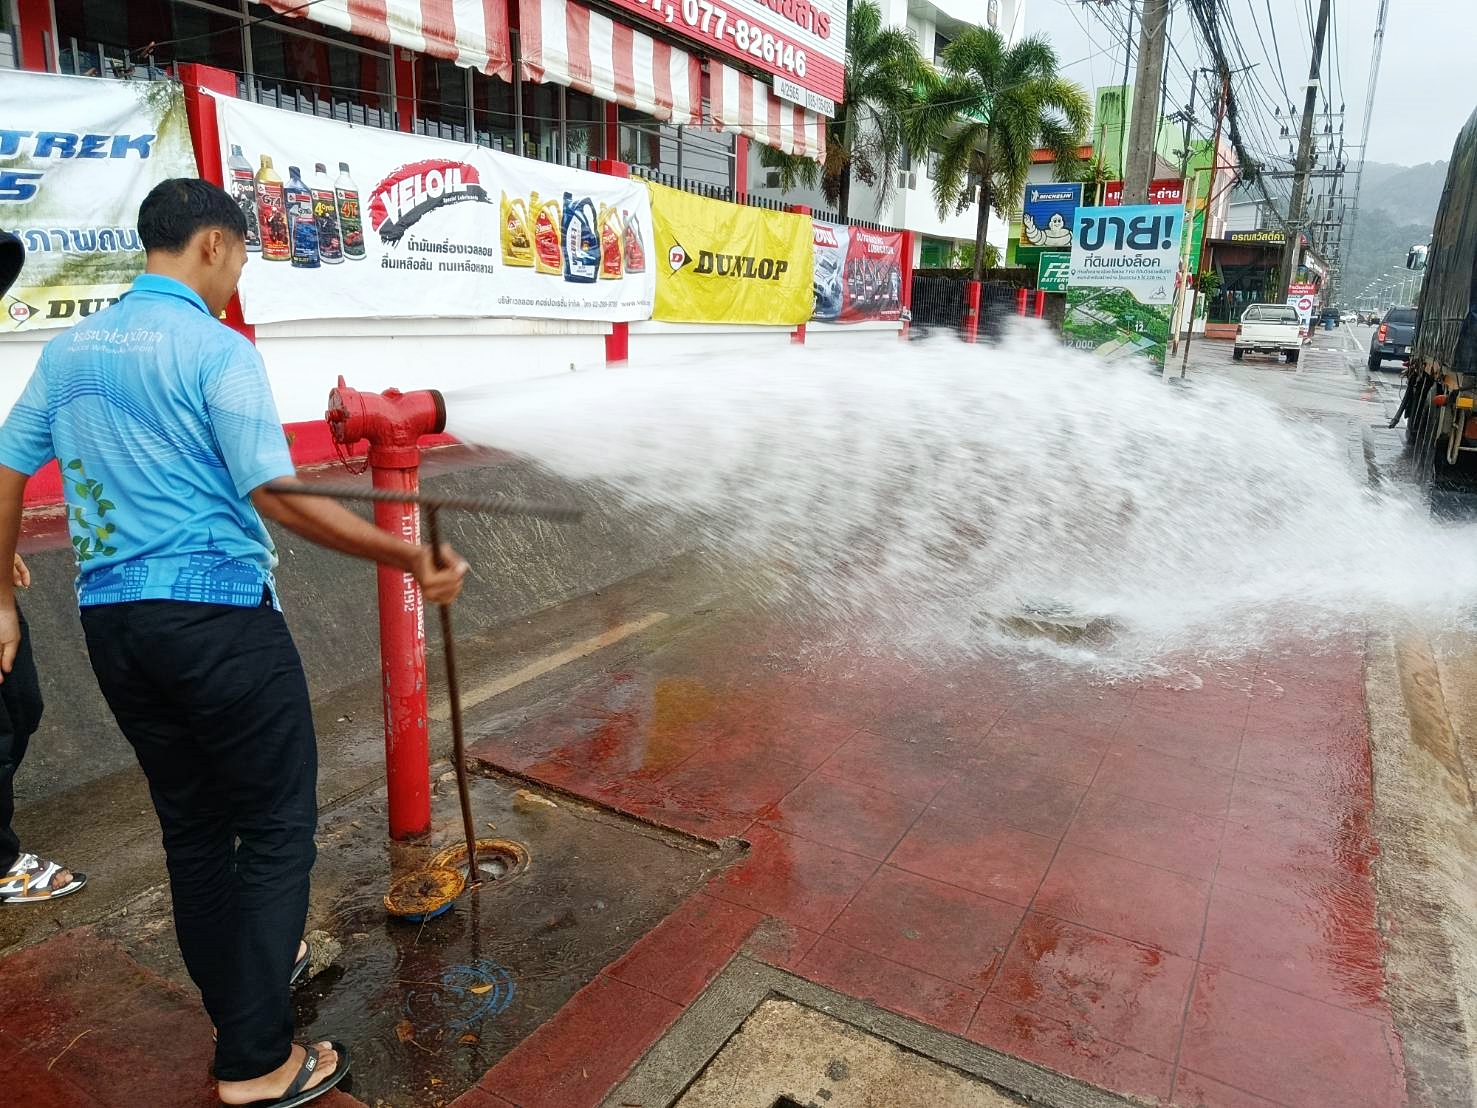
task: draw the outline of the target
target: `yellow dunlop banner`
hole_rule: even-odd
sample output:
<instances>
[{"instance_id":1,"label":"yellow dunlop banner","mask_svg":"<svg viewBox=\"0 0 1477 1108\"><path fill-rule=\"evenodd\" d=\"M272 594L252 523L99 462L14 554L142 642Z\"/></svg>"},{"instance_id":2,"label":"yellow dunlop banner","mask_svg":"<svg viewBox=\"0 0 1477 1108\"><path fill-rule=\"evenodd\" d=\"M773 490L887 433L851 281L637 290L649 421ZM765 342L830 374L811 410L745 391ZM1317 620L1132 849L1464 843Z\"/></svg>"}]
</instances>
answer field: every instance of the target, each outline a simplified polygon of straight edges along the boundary
<instances>
[{"instance_id":1,"label":"yellow dunlop banner","mask_svg":"<svg viewBox=\"0 0 1477 1108\"><path fill-rule=\"evenodd\" d=\"M810 216L770 211L706 198L649 183L657 267L654 319L668 322L797 325L809 321L813 311L813 236Z\"/></svg>"}]
</instances>

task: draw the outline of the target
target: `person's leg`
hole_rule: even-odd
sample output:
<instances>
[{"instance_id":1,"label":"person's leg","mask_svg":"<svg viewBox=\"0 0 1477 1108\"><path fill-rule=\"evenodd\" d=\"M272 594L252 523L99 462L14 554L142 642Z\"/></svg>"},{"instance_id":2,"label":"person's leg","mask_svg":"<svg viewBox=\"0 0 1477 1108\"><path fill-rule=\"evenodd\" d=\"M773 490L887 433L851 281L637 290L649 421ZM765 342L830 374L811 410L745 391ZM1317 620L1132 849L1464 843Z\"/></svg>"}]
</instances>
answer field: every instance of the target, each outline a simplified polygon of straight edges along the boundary
<instances>
[{"instance_id":1,"label":"person's leg","mask_svg":"<svg viewBox=\"0 0 1477 1108\"><path fill-rule=\"evenodd\" d=\"M40 724L43 708L39 679L33 657L28 625L22 613L20 617L21 639L11 671L0 685L0 879L15 866L21 854L19 838L14 829L14 780L28 747L30 737ZM15 892L10 902L26 899L44 900L73 884L73 874L64 868L57 869L47 878L45 873L53 867L43 859L32 867L33 879L27 883L24 897L19 889L11 890L10 883L0 885L7 892Z\"/></svg>"},{"instance_id":2,"label":"person's leg","mask_svg":"<svg viewBox=\"0 0 1477 1108\"><path fill-rule=\"evenodd\" d=\"M281 614L269 608L240 609L233 618L236 653L217 678L212 698L197 703L192 718L216 769L216 781L231 815L231 829L237 840L234 857L233 900L238 915L240 948L248 976L240 983L231 1012L218 1025L217 1077L227 1081L259 1076L260 1067L292 1035L290 977L306 922L310 874L315 858L317 751L307 684L297 652ZM242 1039L240 1064L234 1062L230 1039Z\"/></svg>"},{"instance_id":3,"label":"person's leg","mask_svg":"<svg viewBox=\"0 0 1477 1108\"><path fill-rule=\"evenodd\" d=\"M178 703L169 682L156 682L143 655L156 650L173 653L173 644L162 637L156 644L140 643L129 604L82 608L81 617L92 666L102 693L145 774L160 824L169 875L176 934L183 959L213 1021L220 1021L219 1008L238 975L237 915L233 901L231 866L232 843L227 814L184 708Z\"/></svg>"},{"instance_id":4,"label":"person's leg","mask_svg":"<svg viewBox=\"0 0 1477 1108\"><path fill-rule=\"evenodd\" d=\"M83 623L100 685L150 780L165 839L180 947L219 1033L215 1071L219 1081L250 1080L281 1067L290 1056L292 1019L288 979L306 918L308 878L314 855L316 755L301 665L279 613L270 610L168 602L143 602L83 610Z\"/></svg>"},{"instance_id":5,"label":"person's leg","mask_svg":"<svg viewBox=\"0 0 1477 1108\"><path fill-rule=\"evenodd\" d=\"M20 853L19 839L13 827L14 810L14 779L26 751L30 733L17 728L8 707L0 703L0 874L7 872L18 860ZM23 630L21 647L11 674L0 687L0 693L4 694L5 687L21 668L22 656L29 656L28 637ZM9 698L0 695L0 702Z\"/></svg>"}]
</instances>

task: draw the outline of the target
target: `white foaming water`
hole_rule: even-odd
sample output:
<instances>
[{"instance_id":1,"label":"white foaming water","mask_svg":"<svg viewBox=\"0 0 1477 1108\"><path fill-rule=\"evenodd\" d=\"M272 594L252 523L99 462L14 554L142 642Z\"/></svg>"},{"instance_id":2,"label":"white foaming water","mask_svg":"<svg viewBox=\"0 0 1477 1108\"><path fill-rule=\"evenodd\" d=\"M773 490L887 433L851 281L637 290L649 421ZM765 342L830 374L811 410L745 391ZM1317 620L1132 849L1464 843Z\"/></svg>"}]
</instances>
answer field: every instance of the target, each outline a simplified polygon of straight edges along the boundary
<instances>
[{"instance_id":1,"label":"white foaming water","mask_svg":"<svg viewBox=\"0 0 1477 1108\"><path fill-rule=\"evenodd\" d=\"M1236 658L1284 634L1316 639L1361 627L1369 616L1451 620L1451 598L1477 589L1477 527L1437 524L1412 495L1374 492L1350 463L1346 442L1318 424L1293 421L1263 398L1223 381L1197 379L1189 389L1171 388L1141 368L1106 365L1035 331L996 347L878 340L875 348L713 356L574 373L448 396L449 431L463 440L520 454L557 473L688 529L692 544L735 559L785 568L772 600L857 634L935 655L956 650L1040 650L1116 673L1143 672L1169 658ZM999 621L1047 607L1110 621L1115 631L1099 643L1063 646L1011 635ZM1433 570L1441 589L1409 572L1418 565Z\"/></svg>"}]
</instances>

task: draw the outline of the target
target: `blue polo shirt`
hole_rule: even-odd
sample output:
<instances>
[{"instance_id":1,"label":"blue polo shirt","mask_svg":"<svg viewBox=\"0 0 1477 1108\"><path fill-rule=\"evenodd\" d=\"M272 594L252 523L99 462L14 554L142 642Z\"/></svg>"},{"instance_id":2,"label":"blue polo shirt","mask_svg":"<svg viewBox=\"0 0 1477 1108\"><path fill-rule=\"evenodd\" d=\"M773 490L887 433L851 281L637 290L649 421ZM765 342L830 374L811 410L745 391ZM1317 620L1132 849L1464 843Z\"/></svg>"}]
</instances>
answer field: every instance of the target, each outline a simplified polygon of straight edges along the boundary
<instances>
[{"instance_id":1,"label":"blue polo shirt","mask_svg":"<svg viewBox=\"0 0 1477 1108\"><path fill-rule=\"evenodd\" d=\"M77 593L81 607L156 598L254 607L273 586L274 546L249 494L263 483L295 473L260 355L249 341L214 319L196 292L172 279L145 273L122 299L49 342L21 397L0 428L0 464L29 475L55 457L60 463L71 539L78 566Z\"/></svg>"}]
</instances>

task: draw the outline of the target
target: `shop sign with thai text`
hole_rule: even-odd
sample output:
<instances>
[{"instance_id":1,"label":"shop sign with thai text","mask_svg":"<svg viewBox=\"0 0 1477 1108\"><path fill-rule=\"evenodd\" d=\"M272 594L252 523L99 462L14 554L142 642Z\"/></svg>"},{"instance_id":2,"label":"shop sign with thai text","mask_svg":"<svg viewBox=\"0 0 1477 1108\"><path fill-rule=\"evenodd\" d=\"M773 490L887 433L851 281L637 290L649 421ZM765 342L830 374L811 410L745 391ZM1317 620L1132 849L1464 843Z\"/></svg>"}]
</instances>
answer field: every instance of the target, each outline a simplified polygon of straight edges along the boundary
<instances>
[{"instance_id":1,"label":"shop sign with thai text","mask_svg":"<svg viewBox=\"0 0 1477 1108\"><path fill-rule=\"evenodd\" d=\"M792 94L797 89L833 104L844 98L847 13L846 0L607 0L611 4L705 48L736 59L775 78L775 94L815 110L824 110Z\"/></svg>"}]
</instances>

